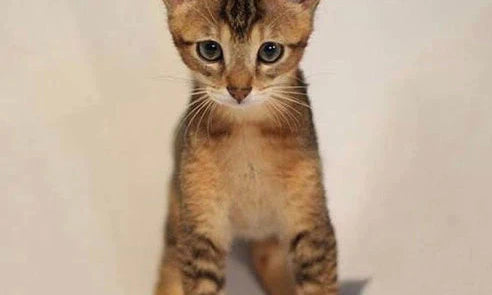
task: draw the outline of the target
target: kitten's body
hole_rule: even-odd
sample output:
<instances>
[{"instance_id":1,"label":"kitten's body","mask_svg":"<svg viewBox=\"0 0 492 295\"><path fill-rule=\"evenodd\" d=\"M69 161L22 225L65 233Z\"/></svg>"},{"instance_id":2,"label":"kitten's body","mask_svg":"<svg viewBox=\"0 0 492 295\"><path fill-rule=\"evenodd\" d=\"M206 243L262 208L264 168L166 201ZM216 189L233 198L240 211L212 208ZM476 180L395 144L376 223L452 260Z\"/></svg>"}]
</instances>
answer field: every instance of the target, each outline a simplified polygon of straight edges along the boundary
<instances>
[{"instance_id":1,"label":"kitten's body","mask_svg":"<svg viewBox=\"0 0 492 295\"><path fill-rule=\"evenodd\" d=\"M170 27L176 44L185 62L195 74L196 86L190 104L177 138L180 142L177 152L176 176L171 189L165 256L157 295L200 295L223 294L225 257L233 239L240 238L251 240L254 264L265 288L272 295L294 294L303 295L337 295L336 258L335 238L326 208L317 146L311 113L302 76L297 67L311 30L312 17L317 1L261 0L166 0L170 15ZM260 64L255 55L263 41L273 39L286 46L284 55L274 64ZM207 38L219 41L224 50L222 60L213 63L202 61L194 46ZM270 99L285 99L275 105ZM227 86L230 96L223 95ZM246 95L241 94L242 89L248 89Z\"/></svg>"}]
</instances>

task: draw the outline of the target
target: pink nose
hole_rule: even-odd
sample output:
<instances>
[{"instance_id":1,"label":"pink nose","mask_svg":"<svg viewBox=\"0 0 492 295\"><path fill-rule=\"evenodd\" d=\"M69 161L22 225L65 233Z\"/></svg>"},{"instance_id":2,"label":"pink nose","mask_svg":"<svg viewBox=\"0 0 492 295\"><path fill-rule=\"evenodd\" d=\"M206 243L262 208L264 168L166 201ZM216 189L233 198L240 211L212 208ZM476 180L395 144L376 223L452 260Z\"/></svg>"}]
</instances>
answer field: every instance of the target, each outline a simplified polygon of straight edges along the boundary
<instances>
[{"instance_id":1,"label":"pink nose","mask_svg":"<svg viewBox=\"0 0 492 295\"><path fill-rule=\"evenodd\" d=\"M251 91L253 87L241 88L228 86L227 89L230 94L238 103L239 104L246 98Z\"/></svg>"}]
</instances>

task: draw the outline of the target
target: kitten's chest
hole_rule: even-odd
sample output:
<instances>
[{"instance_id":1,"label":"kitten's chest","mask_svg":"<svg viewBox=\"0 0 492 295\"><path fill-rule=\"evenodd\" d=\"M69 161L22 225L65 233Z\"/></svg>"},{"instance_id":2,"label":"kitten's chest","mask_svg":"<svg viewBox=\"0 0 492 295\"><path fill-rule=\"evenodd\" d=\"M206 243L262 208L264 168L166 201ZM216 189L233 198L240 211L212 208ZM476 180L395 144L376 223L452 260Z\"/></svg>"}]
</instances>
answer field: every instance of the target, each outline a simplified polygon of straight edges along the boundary
<instances>
[{"instance_id":1,"label":"kitten's chest","mask_svg":"<svg viewBox=\"0 0 492 295\"><path fill-rule=\"evenodd\" d=\"M266 189L263 184L269 183L271 185L276 182L275 178L277 167L277 160L272 156L274 152L274 146L266 139L251 131L249 132L246 131L236 136L223 144L216 154L220 171L222 182L222 187L225 191L246 197L255 198L263 195Z\"/></svg>"},{"instance_id":2,"label":"kitten's chest","mask_svg":"<svg viewBox=\"0 0 492 295\"><path fill-rule=\"evenodd\" d=\"M266 139L259 136L253 132L249 133L245 133L229 142L227 148L218 154L221 160L219 162L221 174L221 191L230 202L230 216L236 234L250 238L258 238L272 234L277 228L279 217L277 212L281 202L279 198L283 192L282 181L279 177L277 160L274 156L274 146Z\"/></svg>"}]
</instances>

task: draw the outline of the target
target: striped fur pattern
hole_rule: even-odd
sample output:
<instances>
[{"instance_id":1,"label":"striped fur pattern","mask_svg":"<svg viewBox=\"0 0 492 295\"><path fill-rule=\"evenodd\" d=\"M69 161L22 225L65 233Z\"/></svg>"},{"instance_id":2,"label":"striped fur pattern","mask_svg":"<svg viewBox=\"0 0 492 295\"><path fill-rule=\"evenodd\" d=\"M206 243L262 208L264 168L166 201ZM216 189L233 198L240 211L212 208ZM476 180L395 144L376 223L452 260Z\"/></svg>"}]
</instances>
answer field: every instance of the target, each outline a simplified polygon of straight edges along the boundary
<instances>
[{"instance_id":1,"label":"striped fur pattern","mask_svg":"<svg viewBox=\"0 0 492 295\"><path fill-rule=\"evenodd\" d=\"M251 26L256 19L260 17L257 9L257 5L256 0L228 0L224 2L224 7L222 13L224 17L228 24L234 32L238 37L243 38L247 35L250 30Z\"/></svg>"},{"instance_id":2,"label":"striped fur pattern","mask_svg":"<svg viewBox=\"0 0 492 295\"><path fill-rule=\"evenodd\" d=\"M190 102L176 133L176 160L175 171L169 194L169 210L166 228L165 250L156 295L224 295L226 280L224 271L226 258L233 240L238 238L250 241L254 270L268 295L338 295L336 238L326 205L318 147L307 88L299 64L311 33L316 0L164 0L168 10L170 30L179 53L193 75L193 87ZM210 39L221 45L223 56L215 62L204 61L197 53L197 43ZM274 63L268 64L259 62L257 53L265 42L275 42L284 48L283 55ZM243 102L232 104L227 89L249 89L250 93Z\"/></svg>"}]
</instances>

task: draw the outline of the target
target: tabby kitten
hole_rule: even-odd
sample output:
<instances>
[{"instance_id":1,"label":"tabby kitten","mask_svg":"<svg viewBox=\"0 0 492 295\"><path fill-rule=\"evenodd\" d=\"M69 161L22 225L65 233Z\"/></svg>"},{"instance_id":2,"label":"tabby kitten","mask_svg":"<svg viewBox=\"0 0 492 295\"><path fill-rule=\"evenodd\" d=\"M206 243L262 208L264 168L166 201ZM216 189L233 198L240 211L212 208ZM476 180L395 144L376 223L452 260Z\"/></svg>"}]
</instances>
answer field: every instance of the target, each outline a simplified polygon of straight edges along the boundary
<instances>
[{"instance_id":1,"label":"tabby kitten","mask_svg":"<svg viewBox=\"0 0 492 295\"><path fill-rule=\"evenodd\" d=\"M320 161L311 111L302 74L298 67L312 30L313 15L319 0L164 0L168 11L169 27L175 44L183 60L193 74L194 86L187 112L179 129L175 176L171 190L165 252L157 295L201 295L224 294L224 269L226 256L234 237L250 241L254 266L265 289L269 294L328 295L338 294L336 240L326 207Z\"/></svg>"}]
</instances>

